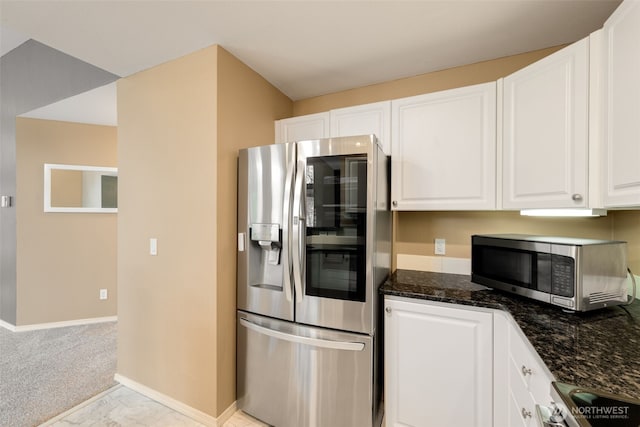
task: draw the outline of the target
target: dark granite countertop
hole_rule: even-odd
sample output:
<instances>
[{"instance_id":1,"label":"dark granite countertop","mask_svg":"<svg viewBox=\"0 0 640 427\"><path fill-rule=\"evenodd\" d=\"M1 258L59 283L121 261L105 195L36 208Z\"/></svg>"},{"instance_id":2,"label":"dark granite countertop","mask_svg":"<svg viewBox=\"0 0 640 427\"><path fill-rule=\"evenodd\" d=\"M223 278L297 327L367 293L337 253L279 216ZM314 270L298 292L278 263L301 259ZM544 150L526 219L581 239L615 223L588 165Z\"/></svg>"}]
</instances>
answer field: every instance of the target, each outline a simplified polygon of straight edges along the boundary
<instances>
[{"instance_id":1,"label":"dark granite countertop","mask_svg":"<svg viewBox=\"0 0 640 427\"><path fill-rule=\"evenodd\" d=\"M568 313L557 307L485 287L471 282L470 276L402 270L397 270L380 289L382 294L504 310L513 317L556 379L558 381L585 387L589 387L634 398L640 400L640 300L624 307L612 307L585 313Z\"/></svg>"}]
</instances>

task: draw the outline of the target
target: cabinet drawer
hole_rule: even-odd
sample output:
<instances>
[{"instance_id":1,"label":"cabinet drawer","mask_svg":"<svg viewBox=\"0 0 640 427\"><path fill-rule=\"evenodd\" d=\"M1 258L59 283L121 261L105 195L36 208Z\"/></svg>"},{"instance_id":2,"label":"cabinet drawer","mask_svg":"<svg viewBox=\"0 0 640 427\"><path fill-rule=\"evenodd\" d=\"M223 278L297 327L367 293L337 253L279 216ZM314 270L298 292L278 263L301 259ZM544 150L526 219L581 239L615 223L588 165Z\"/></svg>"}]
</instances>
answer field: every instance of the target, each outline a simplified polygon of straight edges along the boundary
<instances>
[{"instance_id":1,"label":"cabinet drawer","mask_svg":"<svg viewBox=\"0 0 640 427\"><path fill-rule=\"evenodd\" d=\"M511 363L513 364L512 377L513 383L516 375L524 383L536 402L545 403L549 403L549 398L551 383L554 380L542 362L537 356L537 354L526 338L520 334L516 328L510 328L509 335L509 347Z\"/></svg>"},{"instance_id":2,"label":"cabinet drawer","mask_svg":"<svg viewBox=\"0 0 640 427\"><path fill-rule=\"evenodd\" d=\"M509 427L535 427L536 425L534 417L536 405L531 395L524 387L514 386L509 391Z\"/></svg>"},{"instance_id":3,"label":"cabinet drawer","mask_svg":"<svg viewBox=\"0 0 640 427\"><path fill-rule=\"evenodd\" d=\"M534 421L535 413L535 401L529 392L524 382L517 379L520 368L510 359L509 368L510 372L509 374L512 379L509 392L509 426L516 427L524 426L525 427L532 427L536 425Z\"/></svg>"}]
</instances>

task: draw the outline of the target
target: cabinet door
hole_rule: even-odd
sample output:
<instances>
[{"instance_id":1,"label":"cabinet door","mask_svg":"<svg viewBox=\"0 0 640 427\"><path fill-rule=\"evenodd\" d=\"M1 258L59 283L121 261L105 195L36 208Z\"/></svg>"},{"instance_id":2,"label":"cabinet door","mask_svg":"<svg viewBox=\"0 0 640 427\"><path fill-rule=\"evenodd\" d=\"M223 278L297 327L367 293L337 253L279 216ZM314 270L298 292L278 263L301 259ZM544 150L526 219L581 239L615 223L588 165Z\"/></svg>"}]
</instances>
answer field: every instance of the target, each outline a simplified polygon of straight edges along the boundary
<instances>
[{"instance_id":1,"label":"cabinet door","mask_svg":"<svg viewBox=\"0 0 640 427\"><path fill-rule=\"evenodd\" d=\"M588 203L588 132L589 46L586 38L559 51L504 78L503 109L503 209L538 208L563 208L586 207Z\"/></svg>"},{"instance_id":2,"label":"cabinet door","mask_svg":"<svg viewBox=\"0 0 640 427\"><path fill-rule=\"evenodd\" d=\"M492 366L492 313L462 308L449 304L410 302L385 298L385 414L387 427L462 426L489 426L493 425L492 410L493 371Z\"/></svg>"},{"instance_id":3,"label":"cabinet door","mask_svg":"<svg viewBox=\"0 0 640 427\"><path fill-rule=\"evenodd\" d=\"M495 210L496 182L495 165L496 149L496 82L487 83L392 101L392 210Z\"/></svg>"},{"instance_id":4,"label":"cabinet door","mask_svg":"<svg viewBox=\"0 0 640 427\"><path fill-rule=\"evenodd\" d=\"M640 2L627 0L623 2L605 23L603 35L605 49L603 74L604 98L604 162L603 166L604 192L603 199L605 207L640 206L640 50L639 46L640 36Z\"/></svg>"},{"instance_id":5,"label":"cabinet door","mask_svg":"<svg viewBox=\"0 0 640 427\"><path fill-rule=\"evenodd\" d=\"M391 101L380 102L338 109L331 110L330 115L331 137L362 135L374 134L378 139L384 153L391 156Z\"/></svg>"},{"instance_id":6,"label":"cabinet door","mask_svg":"<svg viewBox=\"0 0 640 427\"><path fill-rule=\"evenodd\" d=\"M329 137L330 129L330 116L329 112L319 113L279 120L275 122L275 135L276 143L284 143L325 138Z\"/></svg>"}]
</instances>

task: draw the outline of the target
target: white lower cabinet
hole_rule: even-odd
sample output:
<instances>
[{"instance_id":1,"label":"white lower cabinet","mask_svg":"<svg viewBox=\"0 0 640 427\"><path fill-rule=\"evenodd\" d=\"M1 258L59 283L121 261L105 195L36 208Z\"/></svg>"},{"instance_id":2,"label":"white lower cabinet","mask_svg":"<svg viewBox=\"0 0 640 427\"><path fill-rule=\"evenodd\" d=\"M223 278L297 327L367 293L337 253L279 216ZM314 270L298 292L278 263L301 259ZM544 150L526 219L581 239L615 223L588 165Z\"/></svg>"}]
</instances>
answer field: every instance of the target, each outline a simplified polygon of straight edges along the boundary
<instances>
[{"instance_id":1,"label":"white lower cabinet","mask_svg":"<svg viewBox=\"0 0 640 427\"><path fill-rule=\"evenodd\" d=\"M539 426L536 413L536 404L548 406L552 400L550 396L551 382L555 380L536 352L523 334L518 326L502 312L495 312L494 319L495 348L494 367L496 373L494 380L494 399L495 427L534 427Z\"/></svg>"},{"instance_id":2,"label":"white lower cabinet","mask_svg":"<svg viewBox=\"0 0 640 427\"><path fill-rule=\"evenodd\" d=\"M456 305L416 300L396 299L388 296L385 300L385 407L386 427L467 426L483 427L493 426L493 316L491 311Z\"/></svg>"},{"instance_id":3,"label":"white lower cabinet","mask_svg":"<svg viewBox=\"0 0 640 427\"><path fill-rule=\"evenodd\" d=\"M486 309L469 306L387 296L385 300L385 411L386 427L470 426L521 427L534 427L538 425L536 404L549 406L551 385L554 378L513 319L503 311Z\"/></svg>"}]
</instances>

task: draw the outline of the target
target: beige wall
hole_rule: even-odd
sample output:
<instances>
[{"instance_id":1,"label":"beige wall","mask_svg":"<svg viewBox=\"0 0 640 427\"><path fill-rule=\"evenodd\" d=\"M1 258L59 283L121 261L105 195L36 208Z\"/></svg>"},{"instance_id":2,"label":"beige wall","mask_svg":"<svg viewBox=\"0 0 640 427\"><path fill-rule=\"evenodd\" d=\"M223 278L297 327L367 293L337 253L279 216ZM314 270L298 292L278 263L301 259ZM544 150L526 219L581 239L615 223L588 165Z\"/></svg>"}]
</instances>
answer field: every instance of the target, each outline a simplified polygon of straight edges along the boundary
<instances>
[{"instance_id":1,"label":"beige wall","mask_svg":"<svg viewBox=\"0 0 640 427\"><path fill-rule=\"evenodd\" d=\"M628 242L628 260L630 268L636 276L640 276L640 210L635 211L618 211L609 213L613 219L613 239L623 240ZM640 289L640 282L638 284Z\"/></svg>"},{"instance_id":2,"label":"beige wall","mask_svg":"<svg viewBox=\"0 0 640 427\"><path fill-rule=\"evenodd\" d=\"M416 76L348 90L294 102L294 115L296 116L325 111L332 109L410 96L492 81L510 74L560 49L563 46L559 46L507 57L448 69Z\"/></svg>"},{"instance_id":3,"label":"beige wall","mask_svg":"<svg viewBox=\"0 0 640 427\"><path fill-rule=\"evenodd\" d=\"M16 121L16 148L17 182L16 205L18 219L17 227L17 326L109 316L116 315L117 288L116 283L116 236L117 214L43 213L43 163L55 163L114 167L117 163L117 140L115 127L21 118ZM99 300L100 288L108 289L109 300Z\"/></svg>"},{"instance_id":4,"label":"beige wall","mask_svg":"<svg viewBox=\"0 0 640 427\"><path fill-rule=\"evenodd\" d=\"M474 234L493 233L517 233L551 235L600 239L611 239L627 241L629 266L637 276L640 271L640 211L609 211L607 217L593 218L541 218L523 217L517 212L396 212L394 224L394 261L397 254L405 254L434 256L434 238L446 238L446 256L470 258L470 236Z\"/></svg>"},{"instance_id":5,"label":"beige wall","mask_svg":"<svg viewBox=\"0 0 640 427\"><path fill-rule=\"evenodd\" d=\"M433 238L445 238L447 242L447 256L470 257L470 235L476 233L490 233L517 232L537 234L551 234L597 238L628 240L630 266L637 273L640 269L640 211L629 212L610 212L608 217L596 219L558 219L524 218L513 212L399 212L394 215L394 269L396 254L434 255ZM349 90L294 102L294 115L302 115L355 105L410 96L492 81L505 76L562 48L555 47L537 51L449 69L417 76Z\"/></svg>"},{"instance_id":6,"label":"beige wall","mask_svg":"<svg viewBox=\"0 0 640 427\"><path fill-rule=\"evenodd\" d=\"M216 376L216 226L216 58L215 49L209 48L118 81L118 130L119 198L118 231L118 373L124 376L209 414L215 414ZM149 238L157 238L158 256L149 256Z\"/></svg>"},{"instance_id":7,"label":"beige wall","mask_svg":"<svg viewBox=\"0 0 640 427\"><path fill-rule=\"evenodd\" d=\"M274 120L290 116L292 112L292 101L272 86L256 73L222 48L218 48L218 196L217 200L218 228L217 252L218 266L217 272L218 310L217 322L218 332L218 412L226 408L235 401L235 325L236 301L237 183L237 155L239 149L255 146L273 144Z\"/></svg>"},{"instance_id":8,"label":"beige wall","mask_svg":"<svg viewBox=\"0 0 640 427\"><path fill-rule=\"evenodd\" d=\"M420 255L434 255L434 238L446 238L446 255L453 257L470 258L470 236L474 234L505 233L515 233L553 235L558 235L599 239L609 239L613 238L612 223L612 217L559 219L522 217L518 212L397 212L396 230L395 237L396 244L395 248L396 253Z\"/></svg>"},{"instance_id":9,"label":"beige wall","mask_svg":"<svg viewBox=\"0 0 640 427\"><path fill-rule=\"evenodd\" d=\"M235 352L236 156L238 147L271 143L273 139L273 119L291 114L291 102L254 72L216 45L123 79L118 84L119 201L118 240L119 331L118 336L118 373L214 417L219 416L235 399ZM158 239L158 256L149 256L149 240L152 236Z\"/></svg>"}]
</instances>

